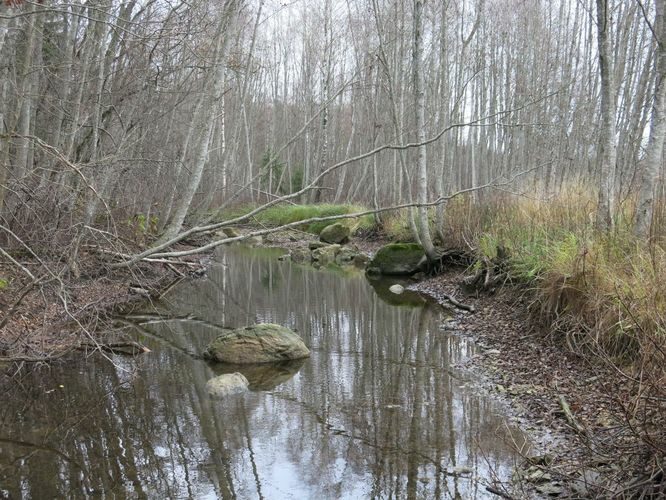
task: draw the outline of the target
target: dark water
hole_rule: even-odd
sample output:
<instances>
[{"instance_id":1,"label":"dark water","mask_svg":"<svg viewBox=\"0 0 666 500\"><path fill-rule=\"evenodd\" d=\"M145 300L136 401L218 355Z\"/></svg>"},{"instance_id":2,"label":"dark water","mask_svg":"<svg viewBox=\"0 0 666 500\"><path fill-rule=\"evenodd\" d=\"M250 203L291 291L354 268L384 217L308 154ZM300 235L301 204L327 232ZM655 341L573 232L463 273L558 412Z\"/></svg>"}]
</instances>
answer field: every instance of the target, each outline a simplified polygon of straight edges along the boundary
<instances>
[{"instance_id":1,"label":"dark water","mask_svg":"<svg viewBox=\"0 0 666 500\"><path fill-rule=\"evenodd\" d=\"M319 270L276 260L280 252L232 249L218 255L207 279L182 284L170 291L161 301L123 319L119 326L139 337L153 351L136 358L99 356L55 366L36 369L3 379L0 414L0 498L239 498L243 499L434 498L489 498L484 485L495 477L506 478L515 462L505 418L491 400L477 393L451 365L474 353L470 342L438 329L447 312L413 295L394 296L385 292L388 282L373 288L361 273L351 270ZM204 389L207 379L238 367L211 366L193 356L224 328L258 322L274 322L296 329L312 349L312 358L289 366L241 368L251 382L251 392L221 400L211 400Z\"/></svg>"}]
</instances>

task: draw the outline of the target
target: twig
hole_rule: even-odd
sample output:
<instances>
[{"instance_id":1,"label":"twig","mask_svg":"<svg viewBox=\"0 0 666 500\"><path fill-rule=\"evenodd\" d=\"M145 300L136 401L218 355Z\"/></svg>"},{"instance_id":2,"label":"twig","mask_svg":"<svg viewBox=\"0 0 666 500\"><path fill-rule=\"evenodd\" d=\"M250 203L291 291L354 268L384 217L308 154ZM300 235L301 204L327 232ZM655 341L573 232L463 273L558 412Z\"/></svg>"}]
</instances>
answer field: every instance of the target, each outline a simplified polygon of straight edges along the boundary
<instances>
[{"instance_id":1,"label":"twig","mask_svg":"<svg viewBox=\"0 0 666 500\"><path fill-rule=\"evenodd\" d=\"M488 485L486 485L486 490L491 493L500 497L504 498L508 500L513 500L513 497L502 491L492 486Z\"/></svg>"},{"instance_id":2,"label":"twig","mask_svg":"<svg viewBox=\"0 0 666 500\"><path fill-rule=\"evenodd\" d=\"M451 303L451 304L460 309L466 310L470 312L475 312L475 307L472 305L463 304L450 295L442 293L441 296Z\"/></svg>"},{"instance_id":3,"label":"twig","mask_svg":"<svg viewBox=\"0 0 666 500\"><path fill-rule=\"evenodd\" d=\"M41 356L36 357L24 356L18 356L0 357L0 363L24 362L33 363L46 362L50 362L61 358L67 354L72 351L70 349L66 349L66 350L60 353L51 355Z\"/></svg>"},{"instance_id":4,"label":"twig","mask_svg":"<svg viewBox=\"0 0 666 500\"><path fill-rule=\"evenodd\" d=\"M148 348L134 341L122 341L124 342L100 343L82 343L77 348L78 350L91 348L103 350L117 354L134 355L151 352ZM125 351L126 348L130 348L132 352Z\"/></svg>"},{"instance_id":5,"label":"twig","mask_svg":"<svg viewBox=\"0 0 666 500\"><path fill-rule=\"evenodd\" d=\"M585 427L578 422L572 412L564 396L565 395L559 395L558 399L560 406L565 415L567 422L579 433L585 435L587 434Z\"/></svg>"},{"instance_id":6,"label":"twig","mask_svg":"<svg viewBox=\"0 0 666 500\"><path fill-rule=\"evenodd\" d=\"M34 286L38 284L40 280L36 279L24 287L24 289L22 293L12 305L0 322L0 330L4 327L16 311L18 307L23 300L34 287Z\"/></svg>"}]
</instances>

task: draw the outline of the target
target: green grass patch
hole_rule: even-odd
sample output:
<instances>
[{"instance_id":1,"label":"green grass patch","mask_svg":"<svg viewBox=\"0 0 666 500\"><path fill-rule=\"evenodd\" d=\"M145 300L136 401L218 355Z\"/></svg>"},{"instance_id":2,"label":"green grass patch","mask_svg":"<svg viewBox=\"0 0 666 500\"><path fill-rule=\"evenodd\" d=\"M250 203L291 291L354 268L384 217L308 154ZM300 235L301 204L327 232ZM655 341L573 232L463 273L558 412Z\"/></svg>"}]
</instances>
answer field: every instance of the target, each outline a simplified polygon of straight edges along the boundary
<instances>
[{"instance_id":1,"label":"green grass patch","mask_svg":"<svg viewBox=\"0 0 666 500\"><path fill-rule=\"evenodd\" d=\"M279 205L271 207L261 212L254 217L257 222L270 226L279 226L313 218L317 218L344 215L367 210L365 207L357 205L314 204L310 205ZM360 230L371 230L376 226L372 214L361 217L308 223L301 225L299 229L318 235L324 227L337 222L347 225L353 234ZM246 206L235 207L224 212L222 220L226 220L244 215L253 210L255 206L245 205Z\"/></svg>"},{"instance_id":2,"label":"green grass patch","mask_svg":"<svg viewBox=\"0 0 666 500\"><path fill-rule=\"evenodd\" d=\"M388 213L383 217L383 233L392 241L403 243L407 243L415 241L409 224L409 211L405 209Z\"/></svg>"}]
</instances>

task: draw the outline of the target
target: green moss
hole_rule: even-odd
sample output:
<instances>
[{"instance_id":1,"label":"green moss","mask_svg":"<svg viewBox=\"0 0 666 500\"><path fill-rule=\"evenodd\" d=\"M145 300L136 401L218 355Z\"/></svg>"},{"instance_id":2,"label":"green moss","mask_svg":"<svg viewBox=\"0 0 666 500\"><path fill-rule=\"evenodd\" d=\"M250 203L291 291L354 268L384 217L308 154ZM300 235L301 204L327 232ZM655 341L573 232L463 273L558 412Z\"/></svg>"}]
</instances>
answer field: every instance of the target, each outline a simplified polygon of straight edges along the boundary
<instances>
[{"instance_id":1,"label":"green moss","mask_svg":"<svg viewBox=\"0 0 666 500\"><path fill-rule=\"evenodd\" d=\"M412 274L418 270L418 267L424 256L424 251L421 245L414 243L393 243L384 246L379 250L369 264L368 268L378 270L379 274L406 275Z\"/></svg>"},{"instance_id":2,"label":"green moss","mask_svg":"<svg viewBox=\"0 0 666 500\"><path fill-rule=\"evenodd\" d=\"M0 277L0 290L1 290L7 287L9 283L6 279Z\"/></svg>"}]
</instances>

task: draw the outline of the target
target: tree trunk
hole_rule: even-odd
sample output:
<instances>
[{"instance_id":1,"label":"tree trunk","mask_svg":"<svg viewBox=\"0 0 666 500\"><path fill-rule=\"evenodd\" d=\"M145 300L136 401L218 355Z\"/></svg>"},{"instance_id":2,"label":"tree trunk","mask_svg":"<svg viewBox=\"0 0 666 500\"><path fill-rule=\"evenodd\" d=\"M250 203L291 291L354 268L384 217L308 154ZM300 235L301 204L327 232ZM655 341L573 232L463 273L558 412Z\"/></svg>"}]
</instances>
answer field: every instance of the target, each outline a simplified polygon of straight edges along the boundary
<instances>
[{"instance_id":1,"label":"tree trunk","mask_svg":"<svg viewBox=\"0 0 666 500\"><path fill-rule=\"evenodd\" d=\"M664 34L664 9L666 5L666 0L656 0L655 4L656 14L654 25L654 34L657 47L657 67L655 96L653 101L649 140L647 148L646 159L641 181L634 226L634 234L643 240L649 238L654 209L655 190L663 163L663 155L664 141L666 137L666 50Z\"/></svg>"},{"instance_id":2,"label":"tree trunk","mask_svg":"<svg viewBox=\"0 0 666 500\"><path fill-rule=\"evenodd\" d=\"M596 226L599 231L611 231L613 223L616 161L615 88L613 73L613 65L611 59L610 31L611 21L611 14L608 0L596 0L597 12L597 31L601 88L601 149L598 205L596 217Z\"/></svg>"},{"instance_id":3,"label":"tree trunk","mask_svg":"<svg viewBox=\"0 0 666 500\"><path fill-rule=\"evenodd\" d=\"M198 120L194 118L201 126L201 131L198 139L198 143L188 183L175 208L173 217L163 235L162 241L166 241L174 237L182 227L183 222L198 188L208 156L211 134L217 109L216 103L221 99L223 92L226 48L229 40L228 28L232 19L238 8L238 0L226 0L224 10L218 25L216 36L216 44L214 61L206 82L206 89L212 90L213 101L210 105L200 107L201 116Z\"/></svg>"},{"instance_id":4,"label":"tree trunk","mask_svg":"<svg viewBox=\"0 0 666 500\"><path fill-rule=\"evenodd\" d=\"M425 118L425 95L421 73L423 48L422 41L422 22L423 0L414 0L413 52L412 56L413 72L413 81L415 104L415 122L418 144L426 141ZM431 261L436 260L436 255L430 232L428 216L428 209L425 205L428 201L428 177L426 151L426 146L422 145L417 148L417 201L420 205L418 209L417 225L418 235L427 257Z\"/></svg>"}]
</instances>

